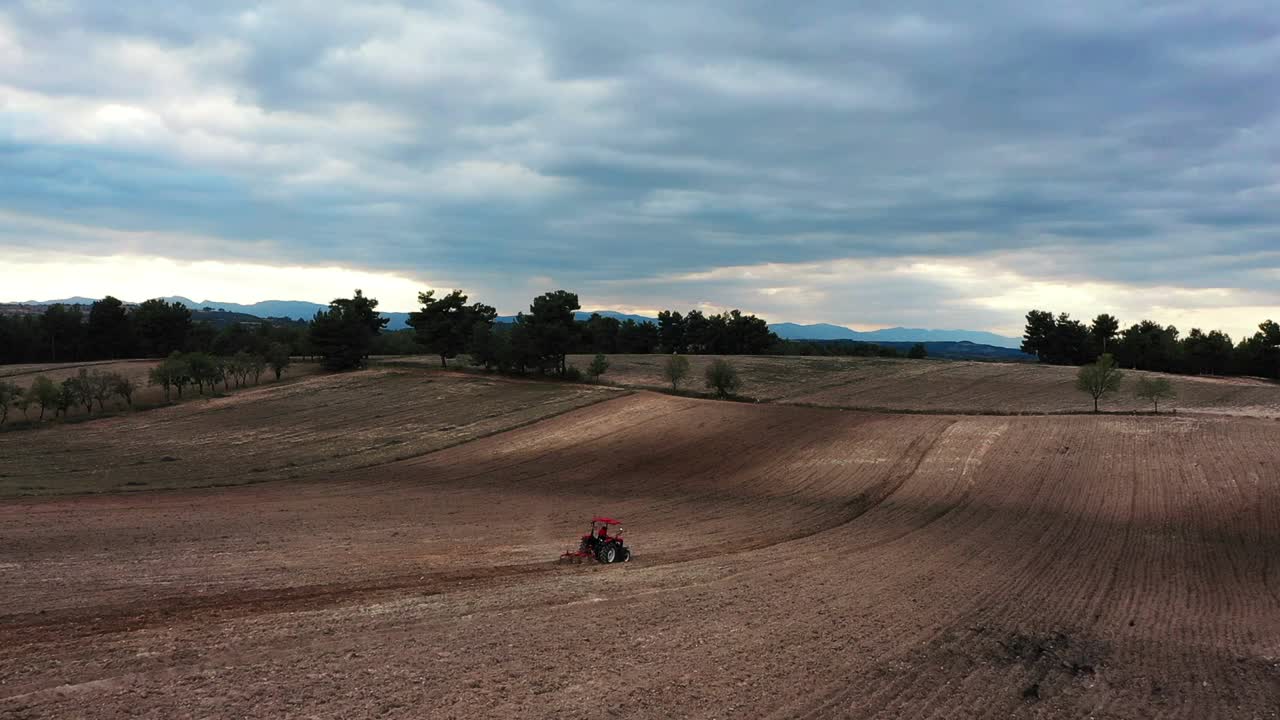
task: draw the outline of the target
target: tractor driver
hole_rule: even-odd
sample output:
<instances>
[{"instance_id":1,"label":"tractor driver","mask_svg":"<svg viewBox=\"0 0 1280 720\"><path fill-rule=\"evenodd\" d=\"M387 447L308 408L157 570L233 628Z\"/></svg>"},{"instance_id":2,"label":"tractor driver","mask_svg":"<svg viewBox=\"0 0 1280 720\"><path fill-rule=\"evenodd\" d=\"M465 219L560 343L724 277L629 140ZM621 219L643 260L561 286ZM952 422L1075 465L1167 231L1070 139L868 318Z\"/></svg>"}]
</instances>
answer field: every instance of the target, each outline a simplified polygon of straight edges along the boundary
<instances>
[{"instance_id":1,"label":"tractor driver","mask_svg":"<svg viewBox=\"0 0 1280 720\"><path fill-rule=\"evenodd\" d=\"M599 540L603 542L608 540L607 525L602 525L598 532L598 536Z\"/></svg>"}]
</instances>

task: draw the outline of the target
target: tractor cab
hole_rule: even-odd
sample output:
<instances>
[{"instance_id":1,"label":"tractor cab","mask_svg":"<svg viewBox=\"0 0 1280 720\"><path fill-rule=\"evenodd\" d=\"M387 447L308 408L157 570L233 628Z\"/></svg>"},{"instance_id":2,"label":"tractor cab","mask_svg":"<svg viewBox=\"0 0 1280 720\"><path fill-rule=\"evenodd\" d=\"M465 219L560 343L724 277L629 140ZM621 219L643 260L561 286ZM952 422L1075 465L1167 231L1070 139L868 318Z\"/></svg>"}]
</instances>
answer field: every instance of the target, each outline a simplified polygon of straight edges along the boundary
<instances>
[{"instance_id":1,"label":"tractor cab","mask_svg":"<svg viewBox=\"0 0 1280 720\"><path fill-rule=\"evenodd\" d=\"M621 521L610 517L597 516L592 518L589 532L581 536L578 550L565 552L561 556L561 561L575 561L580 562L584 559L591 559L604 564L629 561L631 554L630 549L625 545L622 535Z\"/></svg>"}]
</instances>

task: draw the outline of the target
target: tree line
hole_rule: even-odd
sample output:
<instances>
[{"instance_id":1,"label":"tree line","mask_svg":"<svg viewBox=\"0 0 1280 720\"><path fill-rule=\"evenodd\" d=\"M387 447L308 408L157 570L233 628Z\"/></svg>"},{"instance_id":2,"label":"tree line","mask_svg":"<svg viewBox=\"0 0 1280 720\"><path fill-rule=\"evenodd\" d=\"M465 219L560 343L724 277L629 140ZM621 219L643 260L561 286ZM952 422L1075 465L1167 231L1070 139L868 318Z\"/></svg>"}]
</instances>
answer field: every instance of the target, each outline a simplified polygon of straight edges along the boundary
<instances>
[{"instance_id":1,"label":"tree line","mask_svg":"<svg viewBox=\"0 0 1280 720\"><path fill-rule=\"evenodd\" d=\"M91 304L87 313L76 306L56 304L37 315L0 315L0 364L76 362L146 357L163 358L174 352L201 352L228 357L240 351L262 355L272 343L282 343L289 346L292 355L311 355L306 324L263 321L253 328L235 322L220 329L208 322L193 321L192 311L181 303L155 299L130 307L114 297L108 296Z\"/></svg>"},{"instance_id":2,"label":"tree line","mask_svg":"<svg viewBox=\"0 0 1280 720\"><path fill-rule=\"evenodd\" d=\"M594 313L584 321L575 318L581 307L577 294L566 290L551 291L534 298L527 312L520 312L512 323L498 323L495 307L471 300L459 289L440 296L433 290L419 294L420 307L409 315L410 331L389 335L409 335L418 349L438 356L442 365L462 354L469 355L473 364L506 372L571 374L566 358L569 354L663 353L763 354L783 346L764 320L737 310L708 315L694 309L686 314L663 310L656 322L613 318ZM354 297L336 299L314 317L309 334L310 345L326 367L334 371L359 367L380 348L408 349L403 340L388 342L383 331L386 321L377 314L378 301L357 290Z\"/></svg>"},{"instance_id":3,"label":"tree line","mask_svg":"<svg viewBox=\"0 0 1280 720\"><path fill-rule=\"evenodd\" d=\"M1104 355L1112 355L1117 366L1140 370L1187 374L1224 375L1245 375L1280 378L1280 325L1270 320L1261 323L1254 334L1235 344L1227 333L1215 330L1205 332L1196 327L1183 337L1176 327L1145 320L1122 329L1118 320L1109 314L1100 314L1087 325L1065 313L1056 316L1050 311L1032 310L1027 314L1022 351L1036 356L1041 362L1068 365L1083 365L1095 362Z\"/></svg>"}]
</instances>

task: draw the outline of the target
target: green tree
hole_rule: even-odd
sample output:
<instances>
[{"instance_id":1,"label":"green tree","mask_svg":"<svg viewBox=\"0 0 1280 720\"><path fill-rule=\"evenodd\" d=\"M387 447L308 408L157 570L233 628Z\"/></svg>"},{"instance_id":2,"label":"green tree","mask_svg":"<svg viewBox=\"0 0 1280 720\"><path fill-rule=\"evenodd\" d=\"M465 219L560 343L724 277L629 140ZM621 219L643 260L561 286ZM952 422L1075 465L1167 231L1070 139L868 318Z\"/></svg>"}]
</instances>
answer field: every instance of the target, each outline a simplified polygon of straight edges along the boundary
<instances>
[{"instance_id":1,"label":"green tree","mask_svg":"<svg viewBox=\"0 0 1280 720\"><path fill-rule=\"evenodd\" d=\"M1052 354L1052 349L1051 345L1055 329L1055 321L1052 311L1030 310L1026 316L1026 324L1021 348L1022 352L1034 355L1042 362L1047 362Z\"/></svg>"},{"instance_id":2,"label":"green tree","mask_svg":"<svg viewBox=\"0 0 1280 720\"><path fill-rule=\"evenodd\" d=\"M197 386L199 394L203 395L207 385L212 391L215 380L219 377L218 361L214 357L204 353L187 353L184 358L189 375L189 380Z\"/></svg>"},{"instance_id":3,"label":"green tree","mask_svg":"<svg viewBox=\"0 0 1280 720\"><path fill-rule=\"evenodd\" d=\"M912 346L908 352L907 357L911 359L925 359L928 355L927 350L923 343L917 343Z\"/></svg>"},{"instance_id":4,"label":"green tree","mask_svg":"<svg viewBox=\"0 0 1280 720\"><path fill-rule=\"evenodd\" d=\"M715 396L725 398L734 394L741 388L742 384L736 368L733 364L726 360L718 358L711 362L705 370L705 383L707 388L712 391Z\"/></svg>"},{"instance_id":5,"label":"green tree","mask_svg":"<svg viewBox=\"0 0 1280 720\"><path fill-rule=\"evenodd\" d=\"M100 372L95 371L89 375L88 380L91 395L98 403L100 412L105 411L105 401L112 396L115 383L115 378L113 374Z\"/></svg>"},{"instance_id":6,"label":"green tree","mask_svg":"<svg viewBox=\"0 0 1280 720\"><path fill-rule=\"evenodd\" d=\"M190 310L183 304L176 302L171 303L161 299L151 299L140 304L132 313L133 326L141 352L149 357L165 357L173 352L184 350L193 327Z\"/></svg>"},{"instance_id":7,"label":"green tree","mask_svg":"<svg viewBox=\"0 0 1280 720\"><path fill-rule=\"evenodd\" d=\"M254 385L260 384L260 379L263 373L265 372L269 365L266 359L261 355L254 354L249 357L248 368L254 379Z\"/></svg>"},{"instance_id":8,"label":"green tree","mask_svg":"<svg viewBox=\"0 0 1280 720\"><path fill-rule=\"evenodd\" d=\"M453 358L465 351L474 333L474 327L479 324L490 326L496 318L496 309L478 302L467 306L468 297L457 289L437 299L433 290L418 294L422 309L410 314L408 324L415 329L415 338L418 343L440 357L442 367L447 367L447 358Z\"/></svg>"},{"instance_id":9,"label":"green tree","mask_svg":"<svg viewBox=\"0 0 1280 720\"><path fill-rule=\"evenodd\" d=\"M1109 347L1110 342L1117 336L1119 329L1119 321L1114 316L1105 313L1097 315L1090 325L1089 329L1091 337L1097 348L1098 355L1110 352Z\"/></svg>"},{"instance_id":10,"label":"green tree","mask_svg":"<svg viewBox=\"0 0 1280 720\"><path fill-rule=\"evenodd\" d=\"M482 366L488 371L498 364L500 354L499 350L502 339L490 324L475 324L472 328L472 335L468 343L468 352L470 361L473 365Z\"/></svg>"},{"instance_id":11,"label":"green tree","mask_svg":"<svg viewBox=\"0 0 1280 720\"><path fill-rule=\"evenodd\" d=\"M546 293L534 299L528 315L521 314L516 320L527 329L532 352L541 371L554 370L563 375L567 369L566 357L574 341L577 331L574 313L581 308L576 293L561 290Z\"/></svg>"},{"instance_id":12,"label":"green tree","mask_svg":"<svg viewBox=\"0 0 1280 720\"><path fill-rule=\"evenodd\" d=\"M68 412L81 398L81 388L76 378L68 378L63 380L59 388L55 401L55 417L65 417Z\"/></svg>"},{"instance_id":13,"label":"green tree","mask_svg":"<svg viewBox=\"0 0 1280 720\"><path fill-rule=\"evenodd\" d=\"M283 343L276 342L270 344L267 349L265 359L268 365L274 373L276 381L279 381L285 369L289 367L291 360L291 352L289 346Z\"/></svg>"},{"instance_id":14,"label":"green tree","mask_svg":"<svg viewBox=\"0 0 1280 720\"><path fill-rule=\"evenodd\" d=\"M170 402L170 394L171 388L177 388L178 395L181 399L182 387L186 385L185 379L189 374L185 359L179 353L175 352L149 371L148 380L150 385L158 385L163 388L165 403Z\"/></svg>"},{"instance_id":15,"label":"green tree","mask_svg":"<svg viewBox=\"0 0 1280 720\"><path fill-rule=\"evenodd\" d=\"M132 397L137 390L137 386L131 378L121 374L113 374L112 379L112 389L113 393L125 401L128 407L132 408Z\"/></svg>"},{"instance_id":16,"label":"green tree","mask_svg":"<svg viewBox=\"0 0 1280 720\"><path fill-rule=\"evenodd\" d=\"M27 391L27 395L31 402L40 406L39 420L43 420L46 410L50 408L56 408L60 394L60 389L53 381L46 376L41 375L36 377Z\"/></svg>"},{"instance_id":17,"label":"green tree","mask_svg":"<svg viewBox=\"0 0 1280 720\"><path fill-rule=\"evenodd\" d=\"M678 391L680 383L687 377L690 371L690 364L688 359L682 355L674 354L669 356L663 365L662 371L664 379L671 383L673 391Z\"/></svg>"},{"instance_id":18,"label":"green tree","mask_svg":"<svg viewBox=\"0 0 1280 720\"><path fill-rule=\"evenodd\" d=\"M0 426L3 426L6 421L11 406L13 406L16 400L22 396L22 391L16 384L6 381L0 381Z\"/></svg>"},{"instance_id":19,"label":"green tree","mask_svg":"<svg viewBox=\"0 0 1280 720\"><path fill-rule=\"evenodd\" d=\"M1144 377L1139 377L1135 389L1135 394L1137 398L1153 402L1153 409L1157 414L1159 411L1158 404L1161 399L1171 399L1176 397L1176 392L1168 379L1161 377Z\"/></svg>"},{"instance_id":20,"label":"green tree","mask_svg":"<svg viewBox=\"0 0 1280 720\"><path fill-rule=\"evenodd\" d=\"M588 376L594 381L598 381L600 377L609 369L610 364L605 355L600 353L597 353L588 367L587 372Z\"/></svg>"},{"instance_id":21,"label":"green tree","mask_svg":"<svg viewBox=\"0 0 1280 720\"><path fill-rule=\"evenodd\" d=\"M77 307L56 304L47 308L42 317L42 327L49 345L51 362L59 362L60 356L64 361L73 357L83 333L83 315Z\"/></svg>"},{"instance_id":22,"label":"green tree","mask_svg":"<svg viewBox=\"0 0 1280 720\"><path fill-rule=\"evenodd\" d=\"M686 322L679 312L667 311L661 311L658 315L658 329L660 346L663 352L681 354L686 351L685 334Z\"/></svg>"},{"instance_id":23,"label":"green tree","mask_svg":"<svg viewBox=\"0 0 1280 720\"><path fill-rule=\"evenodd\" d=\"M357 289L353 298L332 300L328 309L317 312L310 329L310 338L326 369L333 371L347 370L363 367L374 338L387 323L389 319L380 317L376 310L378 303L376 299L364 297L361 290Z\"/></svg>"},{"instance_id":24,"label":"green tree","mask_svg":"<svg viewBox=\"0 0 1280 720\"><path fill-rule=\"evenodd\" d=\"M1094 413L1099 411L1098 403L1100 398L1109 393L1116 392L1120 386L1123 374L1116 366L1114 358L1109 354L1104 354L1094 363L1080 367L1077 376L1077 389L1087 393L1094 399Z\"/></svg>"},{"instance_id":25,"label":"green tree","mask_svg":"<svg viewBox=\"0 0 1280 720\"><path fill-rule=\"evenodd\" d=\"M87 414L91 414L95 394L94 380L90 377L85 369L80 369L75 377L64 381L63 386L70 389L76 402L84 406Z\"/></svg>"},{"instance_id":26,"label":"green tree","mask_svg":"<svg viewBox=\"0 0 1280 720\"><path fill-rule=\"evenodd\" d=\"M87 333L93 356L111 359L125 357L131 354L132 346L132 329L130 319L123 303L115 297L107 296L101 300L94 302L89 310Z\"/></svg>"}]
</instances>

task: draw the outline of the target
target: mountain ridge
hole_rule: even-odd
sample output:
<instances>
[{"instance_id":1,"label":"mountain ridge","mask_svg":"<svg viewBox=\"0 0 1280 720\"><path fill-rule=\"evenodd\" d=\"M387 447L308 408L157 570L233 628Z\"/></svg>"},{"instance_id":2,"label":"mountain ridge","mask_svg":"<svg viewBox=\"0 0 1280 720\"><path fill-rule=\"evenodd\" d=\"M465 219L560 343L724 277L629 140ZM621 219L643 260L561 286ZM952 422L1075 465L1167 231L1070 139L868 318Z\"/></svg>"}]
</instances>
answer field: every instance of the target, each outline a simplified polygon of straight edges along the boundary
<instances>
[{"instance_id":1,"label":"mountain ridge","mask_svg":"<svg viewBox=\"0 0 1280 720\"><path fill-rule=\"evenodd\" d=\"M925 342L937 342L950 343L963 342L1013 349L1020 348L1021 339L996 334L991 332L958 329L948 330L896 327L870 331L856 331L845 326L828 323L800 324L788 322L769 323L770 328L783 340L851 340L876 343ZM194 310L209 308L247 314L263 318L288 318L298 320L310 320L317 311L327 308L327 304L287 300L265 300L250 304L206 300L200 303L184 296L167 296L160 299L170 302L180 302ZM598 311L577 311L574 317L584 321L594 312L623 321L628 320L657 322L653 317L602 310ZM382 316L388 318L387 330L400 330L408 328L409 312L382 312ZM75 304L89 305L94 299L77 296L65 299L12 303L30 305ZM514 322L516 315L504 315L497 318L498 322ZM126 302L132 306L139 303Z\"/></svg>"}]
</instances>

